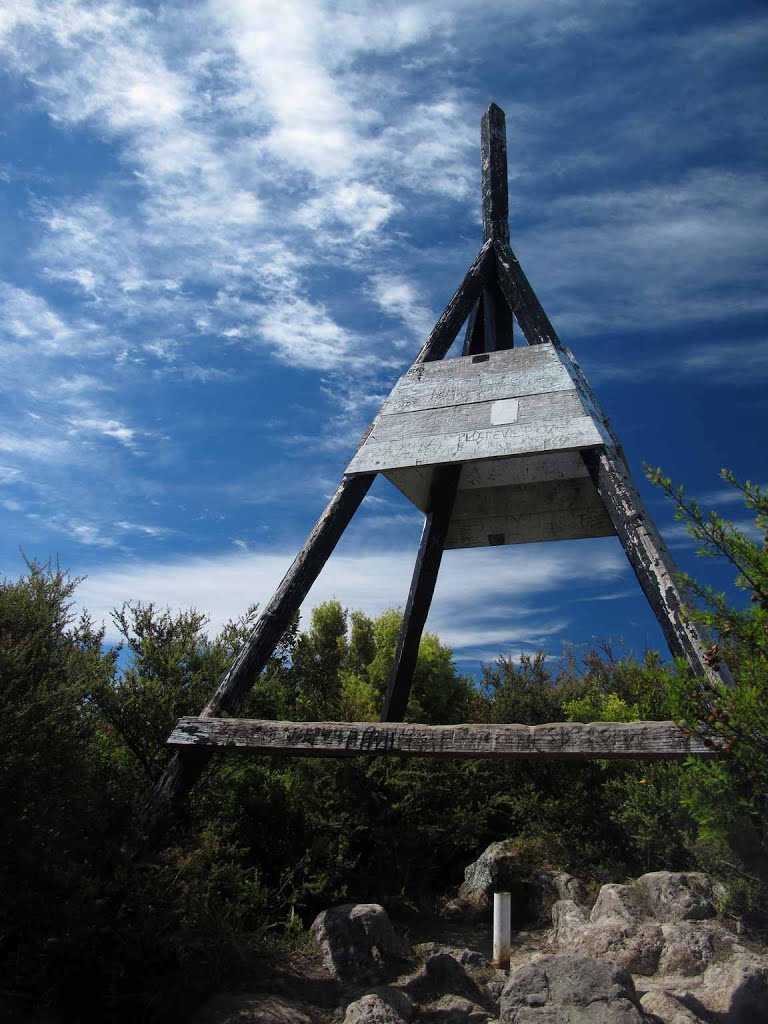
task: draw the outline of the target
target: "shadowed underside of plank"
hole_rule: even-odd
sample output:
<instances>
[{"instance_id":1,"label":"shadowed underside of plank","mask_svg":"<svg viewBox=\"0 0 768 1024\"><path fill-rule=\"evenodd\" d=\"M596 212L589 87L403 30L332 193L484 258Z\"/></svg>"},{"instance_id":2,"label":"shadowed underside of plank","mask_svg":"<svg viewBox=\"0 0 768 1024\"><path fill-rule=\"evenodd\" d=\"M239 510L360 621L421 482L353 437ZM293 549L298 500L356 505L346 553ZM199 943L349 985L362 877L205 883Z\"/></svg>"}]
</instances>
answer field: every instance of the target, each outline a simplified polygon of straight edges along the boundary
<instances>
[{"instance_id":1,"label":"shadowed underside of plank","mask_svg":"<svg viewBox=\"0 0 768 1024\"><path fill-rule=\"evenodd\" d=\"M427 725L404 723L282 722L241 719L182 718L177 723L168 741L169 745L180 748L209 747L240 749L244 752L296 756L320 756L387 755L453 758L543 758L580 759L587 758L682 759L689 755L708 757L717 756L717 751L699 739L688 735L672 721L621 723L550 723L533 726L460 724L454 725Z\"/></svg>"}]
</instances>

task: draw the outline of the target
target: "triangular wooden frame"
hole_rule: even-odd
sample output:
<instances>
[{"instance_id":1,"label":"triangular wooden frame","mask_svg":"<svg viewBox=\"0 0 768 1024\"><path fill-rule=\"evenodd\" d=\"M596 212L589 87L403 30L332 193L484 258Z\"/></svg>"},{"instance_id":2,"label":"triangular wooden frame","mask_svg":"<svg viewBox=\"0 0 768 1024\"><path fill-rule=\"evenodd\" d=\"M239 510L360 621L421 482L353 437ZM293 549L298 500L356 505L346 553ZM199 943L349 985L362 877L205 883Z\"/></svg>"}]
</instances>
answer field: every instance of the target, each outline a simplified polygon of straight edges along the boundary
<instances>
[{"instance_id":1,"label":"triangular wooden frame","mask_svg":"<svg viewBox=\"0 0 768 1024\"><path fill-rule=\"evenodd\" d=\"M242 748L253 752L321 756L400 754L438 757L611 758L682 758L690 754L713 756L714 744L689 737L672 722L476 726L431 726L403 724L419 643L431 601L461 466L449 465L436 470L381 723L277 723L234 719L252 686L364 498L376 474L345 476L269 603L263 609L246 644L229 667L199 718L179 720L168 742L177 749L155 791L152 806L155 810L184 798L217 747ZM464 354L512 347L511 317L515 317L528 345L550 344L558 349L584 404L598 426L602 444L582 453L585 465L674 656L684 657L694 671L719 683L730 682L727 665L712 665L706 654L706 641L685 613L672 558L634 486L621 448L573 354L563 347L509 245L505 114L493 103L483 116L481 133L484 243L413 364L443 359L467 321Z\"/></svg>"}]
</instances>

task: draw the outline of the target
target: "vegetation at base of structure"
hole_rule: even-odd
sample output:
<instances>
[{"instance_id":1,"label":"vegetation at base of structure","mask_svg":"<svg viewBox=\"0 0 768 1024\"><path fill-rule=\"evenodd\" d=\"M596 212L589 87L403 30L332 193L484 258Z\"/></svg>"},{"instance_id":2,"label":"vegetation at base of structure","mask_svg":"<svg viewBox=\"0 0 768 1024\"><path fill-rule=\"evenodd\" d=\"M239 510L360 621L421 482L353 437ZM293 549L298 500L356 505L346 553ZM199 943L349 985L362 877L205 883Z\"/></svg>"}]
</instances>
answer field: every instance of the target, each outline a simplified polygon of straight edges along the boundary
<instances>
[{"instance_id":1,"label":"vegetation at base of structure","mask_svg":"<svg viewBox=\"0 0 768 1024\"><path fill-rule=\"evenodd\" d=\"M164 741L178 716L199 713L218 677L246 639L257 609L209 638L205 616L196 611L171 612L152 605L126 605L113 616L121 647L106 648L104 630L72 612L77 583L57 566L31 563L21 579L0 583L0 1011L22 1020L29 1007L50 1009L55 1020L156 1021L182 1018L210 992L260 975L266 957L306 941L306 929L318 911L343 900L380 901L392 912L430 906L461 881L463 870L491 841L506 837L521 863L570 871L590 883L619 880L655 869L704 869L726 882L724 908L754 929L766 930L766 717L768 710L768 558L765 547L716 516L707 516L658 473L654 474L703 548L733 562L748 599L742 609L690 579L691 613L714 634L711 658L728 662L736 681L730 689L696 679L649 651L641 661L617 655L610 645L550 663L543 654L499 659L485 668L479 684L457 673L449 648L427 633L422 642L407 718L418 722L541 722L679 718L696 735L716 734L726 747L722 760L679 764L599 761L579 763L215 757L162 849L142 853L139 811L168 756ZM303 720L378 718L396 643L401 614L391 610L374 619L330 601L315 610L306 629L293 621L242 710L246 716ZM758 488L732 481L765 532L766 500Z\"/></svg>"}]
</instances>

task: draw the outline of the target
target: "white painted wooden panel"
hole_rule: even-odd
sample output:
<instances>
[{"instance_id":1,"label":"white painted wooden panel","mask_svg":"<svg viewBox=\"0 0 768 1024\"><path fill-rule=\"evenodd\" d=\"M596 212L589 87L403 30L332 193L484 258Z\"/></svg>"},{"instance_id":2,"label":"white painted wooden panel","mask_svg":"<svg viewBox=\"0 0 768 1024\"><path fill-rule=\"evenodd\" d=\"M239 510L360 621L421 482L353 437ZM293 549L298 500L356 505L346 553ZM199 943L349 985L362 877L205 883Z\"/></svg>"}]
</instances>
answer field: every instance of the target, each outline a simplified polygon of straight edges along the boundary
<instances>
[{"instance_id":1,"label":"white painted wooden panel","mask_svg":"<svg viewBox=\"0 0 768 1024\"><path fill-rule=\"evenodd\" d=\"M491 403L490 419L491 425L500 425L510 423L514 423L518 421L519 407L519 400L515 398L497 400Z\"/></svg>"}]
</instances>

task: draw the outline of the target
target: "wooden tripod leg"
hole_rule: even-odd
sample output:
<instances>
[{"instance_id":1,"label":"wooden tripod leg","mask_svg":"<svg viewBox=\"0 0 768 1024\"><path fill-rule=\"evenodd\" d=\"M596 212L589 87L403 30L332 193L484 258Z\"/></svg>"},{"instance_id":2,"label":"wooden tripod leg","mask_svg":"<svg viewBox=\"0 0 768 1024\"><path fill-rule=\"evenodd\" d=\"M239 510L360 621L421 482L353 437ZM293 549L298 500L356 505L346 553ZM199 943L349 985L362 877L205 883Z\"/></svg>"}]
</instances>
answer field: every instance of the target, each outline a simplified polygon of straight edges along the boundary
<instances>
[{"instance_id":1,"label":"wooden tripod leg","mask_svg":"<svg viewBox=\"0 0 768 1024\"><path fill-rule=\"evenodd\" d=\"M376 473L355 476L345 476L290 567L273 597L260 614L246 643L223 676L216 691L201 713L202 718L226 717L235 715L308 592L369 489ZM210 758L210 751L195 750L190 757L176 753L156 786L147 810L147 820L157 816L162 810L180 801L199 777Z\"/></svg>"},{"instance_id":2,"label":"wooden tripod leg","mask_svg":"<svg viewBox=\"0 0 768 1024\"><path fill-rule=\"evenodd\" d=\"M441 561L462 465L436 467L430 498L430 512L426 517L392 669L380 721L387 722L403 722L418 654L419 644L430 606Z\"/></svg>"},{"instance_id":3,"label":"wooden tripod leg","mask_svg":"<svg viewBox=\"0 0 768 1024\"><path fill-rule=\"evenodd\" d=\"M684 657L696 674L705 676L715 683L729 685L732 681L727 665L720 663L716 666L709 664L706 655L707 644L694 622L685 614L684 601L676 580L677 568L661 536L644 507L624 460L611 444L583 454L584 461L640 584L660 625L673 657Z\"/></svg>"}]
</instances>

